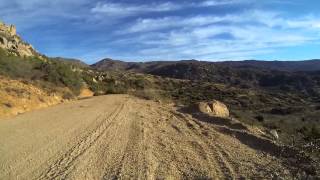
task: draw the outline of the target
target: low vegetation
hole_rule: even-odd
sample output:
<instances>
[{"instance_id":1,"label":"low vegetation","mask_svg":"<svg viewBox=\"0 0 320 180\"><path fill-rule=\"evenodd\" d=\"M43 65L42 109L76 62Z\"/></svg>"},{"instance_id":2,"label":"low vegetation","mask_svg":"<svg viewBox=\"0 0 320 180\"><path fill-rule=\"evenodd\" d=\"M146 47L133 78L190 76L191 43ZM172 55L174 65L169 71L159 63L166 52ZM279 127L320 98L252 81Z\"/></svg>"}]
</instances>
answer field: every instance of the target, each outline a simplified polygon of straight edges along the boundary
<instances>
[{"instance_id":1,"label":"low vegetation","mask_svg":"<svg viewBox=\"0 0 320 180\"><path fill-rule=\"evenodd\" d=\"M43 87L48 90L53 90L57 87L66 87L70 89L73 93L73 95L78 95L83 83L82 77L81 73L75 70L71 66L59 61L47 59L40 59L36 57L32 57L24 58L12 55L11 55L4 50L0 49L0 75L9 77L13 79L22 79L29 82Z\"/></svg>"}]
</instances>

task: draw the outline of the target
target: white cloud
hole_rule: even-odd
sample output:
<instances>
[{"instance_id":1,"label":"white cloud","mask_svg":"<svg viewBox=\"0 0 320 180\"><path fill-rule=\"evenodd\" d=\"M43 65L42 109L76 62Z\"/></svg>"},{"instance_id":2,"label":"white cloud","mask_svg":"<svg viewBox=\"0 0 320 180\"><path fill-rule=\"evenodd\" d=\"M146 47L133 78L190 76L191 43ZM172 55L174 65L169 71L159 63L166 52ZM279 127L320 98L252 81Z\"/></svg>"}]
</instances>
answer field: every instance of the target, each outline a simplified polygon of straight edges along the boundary
<instances>
[{"instance_id":1,"label":"white cloud","mask_svg":"<svg viewBox=\"0 0 320 180\"><path fill-rule=\"evenodd\" d=\"M320 28L320 20L314 19L310 19L306 18L302 20L288 20L286 23L289 27L294 28L316 28L316 29Z\"/></svg>"},{"instance_id":2,"label":"white cloud","mask_svg":"<svg viewBox=\"0 0 320 180\"><path fill-rule=\"evenodd\" d=\"M188 27L197 27L225 21L231 21L236 22L238 18L238 17L233 15L219 16L215 16L211 15L203 16L197 15L199 16L185 17L168 17L152 19L149 18L145 19L139 19L127 29L123 30L122 33L147 32L150 31L165 29L167 28Z\"/></svg>"},{"instance_id":3,"label":"white cloud","mask_svg":"<svg viewBox=\"0 0 320 180\"><path fill-rule=\"evenodd\" d=\"M134 23L130 24L128 28L122 30L121 33L133 33L140 32L157 31L169 28L189 28L203 26L218 23L225 23L236 24L240 26L247 23L255 23L257 27L263 25L271 28L275 28L280 27L284 29L291 29L295 28L306 29L316 29L320 27L320 21L318 17L312 16L307 16L294 19L295 18L284 18L281 12L271 11L254 10L250 10L244 12L240 14L214 15L200 15L185 17L179 17L175 16L171 17L137 19Z\"/></svg>"},{"instance_id":4,"label":"white cloud","mask_svg":"<svg viewBox=\"0 0 320 180\"><path fill-rule=\"evenodd\" d=\"M145 5L137 5L118 3L113 3L109 2L105 3L100 3L99 1L95 7L91 9L91 12L96 13L101 13L105 15L114 16L127 16L131 15L144 13L149 12L158 12L171 11L176 10L181 8L181 6L170 2L155 4L156 3Z\"/></svg>"},{"instance_id":5,"label":"white cloud","mask_svg":"<svg viewBox=\"0 0 320 180\"><path fill-rule=\"evenodd\" d=\"M218 6L223 5L234 4L243 3L247 1L239 0L206 0L204 1L199 3L199 6Z\"/></svg>"}]
</instances>

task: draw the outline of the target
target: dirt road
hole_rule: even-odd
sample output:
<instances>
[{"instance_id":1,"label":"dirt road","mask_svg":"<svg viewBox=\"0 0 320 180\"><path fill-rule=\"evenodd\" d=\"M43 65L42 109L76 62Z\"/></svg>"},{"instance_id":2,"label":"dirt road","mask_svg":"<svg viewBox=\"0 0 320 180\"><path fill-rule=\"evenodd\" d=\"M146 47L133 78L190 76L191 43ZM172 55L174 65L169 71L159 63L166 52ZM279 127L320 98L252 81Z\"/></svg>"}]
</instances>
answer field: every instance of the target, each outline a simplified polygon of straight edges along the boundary
<instances>
[{"instance_id":1,"label":"dirt road","mask_svg":"<svg viewBox=\"0 0 320 180\"><path fill-rule=\"evenodd\" d=\"M225 125L202 121L190 115L179 112L173 107L154 102L139 99L125 95L112 95L96 97L60 105L23 114L11 119L0 120L0 179L148 179L199 179L203 178L224 179L237 179L243 177L268 179L276 176L288 176L287 171L281 164L280 160L240 138L237 134L243 132L236 129L232 129Z\"/></svg>"}]
</instances>

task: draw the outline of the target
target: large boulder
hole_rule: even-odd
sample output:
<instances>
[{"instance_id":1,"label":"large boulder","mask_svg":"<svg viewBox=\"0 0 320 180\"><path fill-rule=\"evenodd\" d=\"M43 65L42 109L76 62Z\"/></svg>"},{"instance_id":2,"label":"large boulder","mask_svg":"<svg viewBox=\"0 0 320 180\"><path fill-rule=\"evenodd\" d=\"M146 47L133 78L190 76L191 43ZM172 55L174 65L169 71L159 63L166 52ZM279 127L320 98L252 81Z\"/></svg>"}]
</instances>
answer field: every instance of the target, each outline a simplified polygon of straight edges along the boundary
<instances>
[{"instance_id":1,"label":"large boulder","mask_svg":"<svg viewBox=\"0 0 320 180\"><path fill-rule=\"evenodd\" d=\"M215 100L214 100L210 102L200 102L198 105L200 111L204 113L209 114L213 116L220 117L224 118L229 117L229 111L226 105L219 101Z\"/></svg>"}]
</instances>

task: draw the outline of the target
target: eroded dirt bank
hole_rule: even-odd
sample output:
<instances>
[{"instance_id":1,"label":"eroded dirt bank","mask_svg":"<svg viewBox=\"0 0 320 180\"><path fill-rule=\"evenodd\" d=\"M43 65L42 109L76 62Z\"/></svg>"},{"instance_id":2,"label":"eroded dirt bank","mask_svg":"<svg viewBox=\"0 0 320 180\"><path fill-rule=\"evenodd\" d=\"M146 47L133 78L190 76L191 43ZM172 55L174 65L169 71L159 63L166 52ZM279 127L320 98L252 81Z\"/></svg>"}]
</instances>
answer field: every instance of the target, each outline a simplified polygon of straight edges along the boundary
<instances>
[{"instance_id":1,"label":"eroded dirt bank","mask_svg":"<svg viewBox=\"0 0 320 180\"><path fill-rule=\"evenodd\" d=\"M289 172L277 158L260 146L265 142L258 137L253 138L241 129L226 126L220 123L211 123L199 120L190 115L179 112L173 107L150 101L142 100L126 95L108 95L67 103L23 114L13 118L0 121L0 179L110 179L114 178L131 179L179 179L183 178L194 179L206 178L223 179L234 179L243 177L261 179L270 179L275 176L290 177Z\"/></svg>"},{"instance_id":2,"label":"eroded dirt bank","mask_svg":"<svg viewBox=\"0 0 320 180\"><path fill-rule=\"evenodd\" d=\"M0 75L0 118L11 117L21 113L54 105L63 102L62 93L49 93L40 88L33 85L29 83L24 82L21 80L14 80Z\"/></svg>"}]
</instances>

